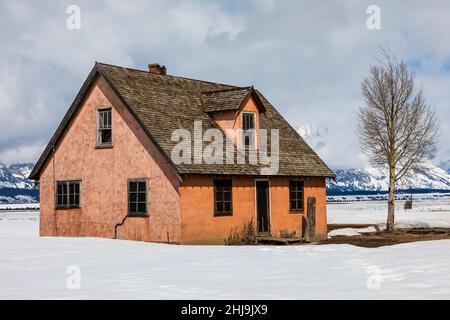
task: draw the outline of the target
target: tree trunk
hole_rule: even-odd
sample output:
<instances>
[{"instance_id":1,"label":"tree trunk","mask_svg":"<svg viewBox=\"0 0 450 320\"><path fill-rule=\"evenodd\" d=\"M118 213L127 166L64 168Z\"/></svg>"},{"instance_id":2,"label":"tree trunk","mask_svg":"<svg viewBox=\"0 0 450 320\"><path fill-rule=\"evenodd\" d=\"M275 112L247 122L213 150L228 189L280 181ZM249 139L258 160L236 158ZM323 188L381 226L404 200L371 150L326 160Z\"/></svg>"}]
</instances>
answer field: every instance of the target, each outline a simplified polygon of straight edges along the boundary
<instances>
[{"instance_id":1,"label":"tree trunk","mask_svg":"<svg viewBox=\"0 0 450 320\"><path fill-rule=\"evenodd\" d=\"M395 168L390 167L389 172L389 185L388 206L388 212L386 228L386 232L391 233L394 229L394 204L395 200L394 196L395 192Z\"/></svg>"}]
</instances>

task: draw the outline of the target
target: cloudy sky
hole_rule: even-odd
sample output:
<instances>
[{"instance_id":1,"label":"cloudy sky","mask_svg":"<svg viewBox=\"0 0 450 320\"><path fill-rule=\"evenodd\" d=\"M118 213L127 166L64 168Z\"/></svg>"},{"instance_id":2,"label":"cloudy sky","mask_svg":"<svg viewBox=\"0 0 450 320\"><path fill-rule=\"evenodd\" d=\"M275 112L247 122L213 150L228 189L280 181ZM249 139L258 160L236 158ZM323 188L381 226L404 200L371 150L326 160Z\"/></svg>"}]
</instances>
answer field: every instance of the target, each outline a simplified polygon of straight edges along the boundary
<instances>
[{"instance_id":1,"label":"cloudy sky","mask_svg":"<svg viewBox=\"0 0 450 320\"><path fill-rule=\"evenodd\" d=\"M450 106L450 5L449 1L306 1L278 1L270 0L248 1L112 1L10 1L0 0L0 163L36 161L96 61L143 69L150 63L157 62L166 65L170 74L245 86L254 85L273 103L293 126L309 136L308 141L332 168L367 166L366 160L359 151L356 133L356 111L361 104L360 83L375 60L379 46L388 41L392 50L414 69L417 82L423 89L428 102L437 112L440 119L441 136L438 155L432 162L443 165L450 159ZM381 30L370 30L367 26L367 7L374 4L381 9ZM81 29L67 29L67 7L77 5L81 11Z\"/></svg>"}]
</instances>

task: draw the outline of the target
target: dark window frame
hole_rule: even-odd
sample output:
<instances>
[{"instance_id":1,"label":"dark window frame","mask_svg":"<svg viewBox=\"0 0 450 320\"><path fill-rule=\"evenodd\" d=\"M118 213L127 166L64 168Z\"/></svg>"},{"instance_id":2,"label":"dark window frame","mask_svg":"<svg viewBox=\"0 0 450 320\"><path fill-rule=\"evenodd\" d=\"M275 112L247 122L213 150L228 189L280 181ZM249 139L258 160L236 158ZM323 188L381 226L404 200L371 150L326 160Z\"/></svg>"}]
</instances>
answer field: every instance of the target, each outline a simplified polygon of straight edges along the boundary
<instances>
[{"instance_id":1,"label":"dark window frame","mask_svg":"<svg viewBox=\"0 0 450 320\"><path fill-rule=\"evenodd\" d=\"M96 111L96 147L101 148L105 148L112 147L113 145L113 139L112 135L113 131L113 124L112 118L113 116L111 107L103 107L101 108L97 108ZM108 142L104 142L102 141L103 131L107 130L111 131L110 132L110 141ZM102 118L100 114L105 113L109 112L109 119L107 116L107 123L101 123L100 119L104 119L106 118Z\"/></svg>"},{"instance_id":2,"label":"dark window frame","mask_svg":"<svg viewBox=\"0 0 450 320\"><path fill-rule=\"evenodd\" d=\"M304 189L304 180L300 179L289 179L289 203L290 213L304 213L305 204L304 197L305 196ZM291 189L294 187L292 184L295 184L295 190ZM298 187L300 183L301 187L299 189ZM295 203L295 205L293 208L293 203ZM300 201L301 205L300 207L299 203ZM293 197L294 194L294 199Z\"/></svg>"},{"instance_id":3,"label":"dark window frame","mask_svg":"<svg viewBox=\"0 0 450 320\"><path fill-rule=\"evenodd\" d=\"M127 215L133 217L149 217L148 206L148 179L144 178L132 178L127 180ZM136 187L136 191L132 191L130 184L132 183L137 183ZM139 200L139 194L145 194L145 200ZM143 193L140 189L140 183L144 183L144 187L145 189ZM145 204L145 210L139 210L140 205ZM136 200L131 200L132 194L135 194ZM135 206L135 210L131 210L133 205Z\"/></svg>"},{"instance_id":4,"label":"dark window frame","mask_svg":"<svg viewBox=\"0 0 450 320\"><path fill-rule=\"evenodd\" d=\"M252 111L243 111L242 114L242 125L243 139L242 144L243 142L243 147L247 149L251 147L257 148L256 147L256 113ZM246 116L251 116L252 122L251 120L252 125L250 125L254 128L246 128L247 126L250 122L246 120ZM251 138L249 133L251 133L252 138ZM248 145L247 143L248 140Z\"/></svg>"},{"instance_id":5,"label":"dark window frame","mask_svg":"<svg viewBox=\"0 0 450 320\"><path fill-rule=\"evenodd\" d=\"M81 208L81 180L67 180L63 181L57 181L55 184L55 205L56 209L76 209ZM65 192L59 193L60 187L64 189L65 186ZM73 192L71 192L71 185L73 185ZM76 185L78 185L78 192L76 192ZM74 201L78 198L78 202ZM60 199L62 200L60 204ZM65 199L65 204L64 202Z\"/></svg>"},{"instance_id":6,"label":"dark window frame","mask_svg":"<svg viewBox=\"0 0 450 320\"><path fill-rule=\"evenodd\" d=\"M233 195L232 197L233 189L233 185L232 178L219 178L213 180L214 184L214 217L225 216L233 216ZM219 186L219 184L224 182L229 183L229 190L224 190L225 186ZM225 210L225 203L229 203L230 210ZM225 200L225 193L229 193L229 200ZM222 210L218 210L218 202L222 202L221 203ZM218 194L220 191L222 200L218 200ZM223 190L218 190L219 187ZM228 186L225 187L228 188Z\"/></svg>"}]
</instances>

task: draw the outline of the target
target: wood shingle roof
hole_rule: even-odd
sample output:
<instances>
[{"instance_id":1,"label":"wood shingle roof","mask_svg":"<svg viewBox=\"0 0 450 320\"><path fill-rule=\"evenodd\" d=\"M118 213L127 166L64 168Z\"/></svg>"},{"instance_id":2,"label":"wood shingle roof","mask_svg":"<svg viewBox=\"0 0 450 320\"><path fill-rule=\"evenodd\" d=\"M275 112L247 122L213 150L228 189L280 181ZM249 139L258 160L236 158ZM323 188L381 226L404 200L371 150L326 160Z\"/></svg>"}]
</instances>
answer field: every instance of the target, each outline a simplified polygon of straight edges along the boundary
<instances>
[{"instance_id":1,"label":"wood shingle roof","mask_svg":"<svg viewBox=\"0 0 450 320\"><path fill-rule=\"evenodd\" d=\"M171 135L174 130L182 128L193 131L194 121L202 121L203 129L219 128L208 112L223 110L237 110L244 99L252 92L256 95L264 111L260 117L260 129L279 129L279 169L277 175L292 176L310 176L335 177L334 173L326 165L260 92L250 87L240 87L167 75L157 75L144 71L97 63L74 102L30 175L31 179L38 180L40 169L60 137L86 92L94 75L99 74L104 77L121 99L134 115L155 144L171 163L178 174L193 174L260 175L260 165L244 164L174 164L170 158L172 149L178 142L171 141Z\"/></svg>"}]
</instances>

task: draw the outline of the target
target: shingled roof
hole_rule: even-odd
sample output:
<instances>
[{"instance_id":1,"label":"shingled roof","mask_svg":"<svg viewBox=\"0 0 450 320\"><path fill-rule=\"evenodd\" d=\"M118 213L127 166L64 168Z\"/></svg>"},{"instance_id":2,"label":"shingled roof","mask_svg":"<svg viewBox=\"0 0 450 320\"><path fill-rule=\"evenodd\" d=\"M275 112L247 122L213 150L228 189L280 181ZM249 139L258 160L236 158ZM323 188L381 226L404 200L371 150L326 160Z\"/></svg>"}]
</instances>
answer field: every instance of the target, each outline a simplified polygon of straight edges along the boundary
<instances>
[{"instance_id":1,"label":"shingled roof","mask_svg":"<svg viewBox=\"0 0 450 320\"><path fill-rule=\"evenodd\" d=\"M160 150L179 175L188 174L249 175L259 175L261 167L257 164L180 164L176 165L170 160L171 151L177 142L171 141L171 134L175 129L184 128L192 131L194 122L198 120L202 121L204 131L211 128L220 129L207 112L222 110L237 110L249 94L254 94L263 111L260 117L260 129L279 129L279 169L277 175L290 176L310 176L333 177L336 176L260 92L252 87L240 87L167 75L158 75L143 71L100 63L96 63L94 67L67 113L34 168L29 179L39 180L40 170L83 100L96 75L102 75L115 92L142 126L152 141ZM222 103L220 97L227 101Z\"/></svg>"},{"instance_id":2,"label":"shingled roof","mask_svg":"<svg viewBox=\"0 0 450 320\"><path fill-rule=\"evenodd\" d=\"M240 88L235 88L210 91L202 93L201 96L205 112L210 113L210 112L225 111L236 111L240 109L247 101L251 96L255 99L261 113L265 111L265 109L258 96L257 96L253 87L246 87Z\"/></svg>"}]
</instances>

